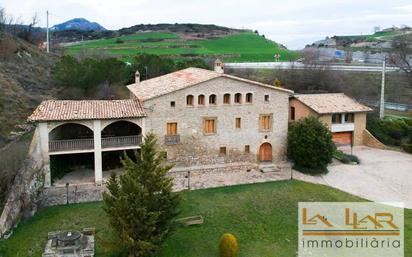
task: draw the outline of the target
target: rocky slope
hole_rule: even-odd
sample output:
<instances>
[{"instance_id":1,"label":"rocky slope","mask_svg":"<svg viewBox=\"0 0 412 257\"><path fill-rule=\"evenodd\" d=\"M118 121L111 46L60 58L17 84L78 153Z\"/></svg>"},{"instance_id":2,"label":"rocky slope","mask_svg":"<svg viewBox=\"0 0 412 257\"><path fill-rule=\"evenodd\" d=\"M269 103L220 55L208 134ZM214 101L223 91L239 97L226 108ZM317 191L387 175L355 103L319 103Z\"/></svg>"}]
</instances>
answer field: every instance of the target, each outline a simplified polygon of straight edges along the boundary
<instances>
[{"instance_id":1,"label":"rocky slope","mask_svg":"<svg viewBox=\"0 0 412 257\"><path fill-rule=\"evenodd\" d=\"M51 69L54 63L58 60L58 56L51 54L47 54L31 44L10 36L2 36L0 39L0 147L6 143L17 133L25 129L25 122L27 117L39 102L56 94L56 88L51 73Z\"/></svg>"}]
</instances>

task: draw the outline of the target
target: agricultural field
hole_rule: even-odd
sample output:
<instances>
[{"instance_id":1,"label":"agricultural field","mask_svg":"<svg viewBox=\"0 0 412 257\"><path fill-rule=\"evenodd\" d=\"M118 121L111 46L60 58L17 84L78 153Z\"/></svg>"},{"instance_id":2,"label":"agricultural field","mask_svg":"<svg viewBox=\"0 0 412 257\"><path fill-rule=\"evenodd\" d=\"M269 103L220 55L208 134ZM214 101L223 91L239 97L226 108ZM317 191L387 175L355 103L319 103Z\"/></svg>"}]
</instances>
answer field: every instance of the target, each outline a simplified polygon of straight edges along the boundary
<instances>
[{"instance_id":1,"label":"agricultural field","mask_svg":"<svg viewBox=\"0 0 412 257\"><path fill-rule=\"evenodd\" d=\"M199 215L204 217L204 224L187 227L178 227L162 245L155 256L162 257L203 257L218 256L218 239L225 232L233 233L238 239L240 252L238 257L274 257L278 256L289 257L296 256L298 236L298 201L324 201L329 202L366 201L360 198L330 187L293 180L283 181L225 187L191 191L185 191L182 195L181 212L180 217ZM101 202L92 203L76 204L57 206L41 209L32 219L21 222L12 235L7 241L0 241L0 257L40 257L49 231L57 230L78 229L89 227L96 227L96 256L103 257L115 257L127 256L110 226ZM412 236L412 210L405 209L405 242L411 242ZM412 244L405 243L405 256L412 256Z\"/></svg>"},{"instance_id":2,"label":"agricultural field","mask_svg":"<svg viewBox=\"0 0 412 257\"><path fill-rule=\"evenodd\" d=\"M241 62L252 61L274 61L274 54L280 54L282 60L298 59L299 53L282 48L275 42L266 39L254 33L248 32L238 33L216 38L202 39L193 39L182 34L158 32L145 32L135 34L107 39L94 40L69 46L65 49L67 54L76 55L85 52L100 53L120 58L124 60L129 60L135 55L142 53L160 55L175 58L193 57L206 58L221 58L225 61Z\"/></svg>"}]
</instances>

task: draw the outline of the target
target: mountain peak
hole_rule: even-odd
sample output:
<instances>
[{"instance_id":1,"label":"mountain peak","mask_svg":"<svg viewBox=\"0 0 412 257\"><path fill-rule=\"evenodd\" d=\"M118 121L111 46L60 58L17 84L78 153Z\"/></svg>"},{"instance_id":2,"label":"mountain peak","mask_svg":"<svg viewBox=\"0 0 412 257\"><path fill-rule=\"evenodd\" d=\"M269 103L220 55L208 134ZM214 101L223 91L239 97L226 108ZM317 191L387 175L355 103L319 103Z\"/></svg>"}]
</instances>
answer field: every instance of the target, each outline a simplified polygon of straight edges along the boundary
<instances>
[{"instance_id":1,"label":"mountain peak","mask_svg":"<svg viewBox=\"0 0 412 257\"><path fill-rule=\"evenodd\" d=\"M105 31L106 29L102 26L96 22L91 22L84 18L74 18L72 19L67 21L60 24L54 25L51 29L55 31L70 30L91 31Z\"/></svg>"}]
</instances>

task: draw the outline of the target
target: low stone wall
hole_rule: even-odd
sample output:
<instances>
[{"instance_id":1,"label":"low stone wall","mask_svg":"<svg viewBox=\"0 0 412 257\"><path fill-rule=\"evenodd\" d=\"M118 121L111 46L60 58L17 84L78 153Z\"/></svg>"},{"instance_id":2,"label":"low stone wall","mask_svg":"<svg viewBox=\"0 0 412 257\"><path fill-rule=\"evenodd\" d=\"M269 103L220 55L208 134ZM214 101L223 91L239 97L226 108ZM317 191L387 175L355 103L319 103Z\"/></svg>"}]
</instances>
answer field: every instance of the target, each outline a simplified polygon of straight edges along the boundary
<instances>
[{"instance_id":1,"label":"low stone wall","mask_svg":"<svg viewBox=\"0 0 412 257\"><path fill-rule=\"evenodd\" d=\"M86 185L72 185L67 188L65 187L52 187L44 189L41 195L40 194L39 206L42 207L57 205L62 205L68 203L72 204L73 203L91 202L98 201L102 201L102 193L106 190L106 186L97 186L93 184L88 184Z\"/></svg>"},{"instance_id":2,"label":"low stone wall","mask_svg":"<svg viewBox=\"0 0 412 257\"><path fill-rule=\"evenodd\" d=\"M210 165L187 167L175 167L169 172L169 176L173 177L174 183L173 191L178 191L190 189L190 190L241 184L245 184L290 179L291 173L291 168L288 163L284 163L277 165L277 171L264 173L260 172L258 164L250 163L232 163L221 165ZM106 189L105 183L101 186L97 186L93 184L87 184L83 185L70 185L68 188L64 187L56 187L46 188L41 194L39 203L41 207L66 204L67 202L72 203L90 202L102 200L102 194Z\"/></svg>"},{"instance_id":3,"label":"low stone wall","mask_svg":"<svg viewBox=\"0 0 412 257\"><path fill-rule=\"evenodd\" d=\"M370 147L380 149L387 149L387 147L370 133L369 131L365 129L363 135L363 144Z\"/></svg>"}]
</instances>

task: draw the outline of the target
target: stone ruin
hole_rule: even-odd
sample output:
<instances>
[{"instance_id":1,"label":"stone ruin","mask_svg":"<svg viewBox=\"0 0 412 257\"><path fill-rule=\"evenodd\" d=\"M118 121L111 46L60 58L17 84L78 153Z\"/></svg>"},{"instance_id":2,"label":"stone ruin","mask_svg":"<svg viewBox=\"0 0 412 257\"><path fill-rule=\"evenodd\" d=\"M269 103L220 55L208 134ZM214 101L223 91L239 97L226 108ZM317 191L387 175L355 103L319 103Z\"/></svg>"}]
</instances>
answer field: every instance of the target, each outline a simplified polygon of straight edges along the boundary
<instances>
[{"instance_id":1,"label":"stone ruin","mask_svg":"<svg viewBox=\"0 0 412 257\"><path fill-rule=\"evenodd\" d=\"M80 233L80 231L56 231L48 233L48 241L46 245L45 250L42 257L94 257L95 251L94 249L95 245L94 238L94 234L95 230L92 228L87 229L83 229Z\"/></svg>"}]
</instances>

